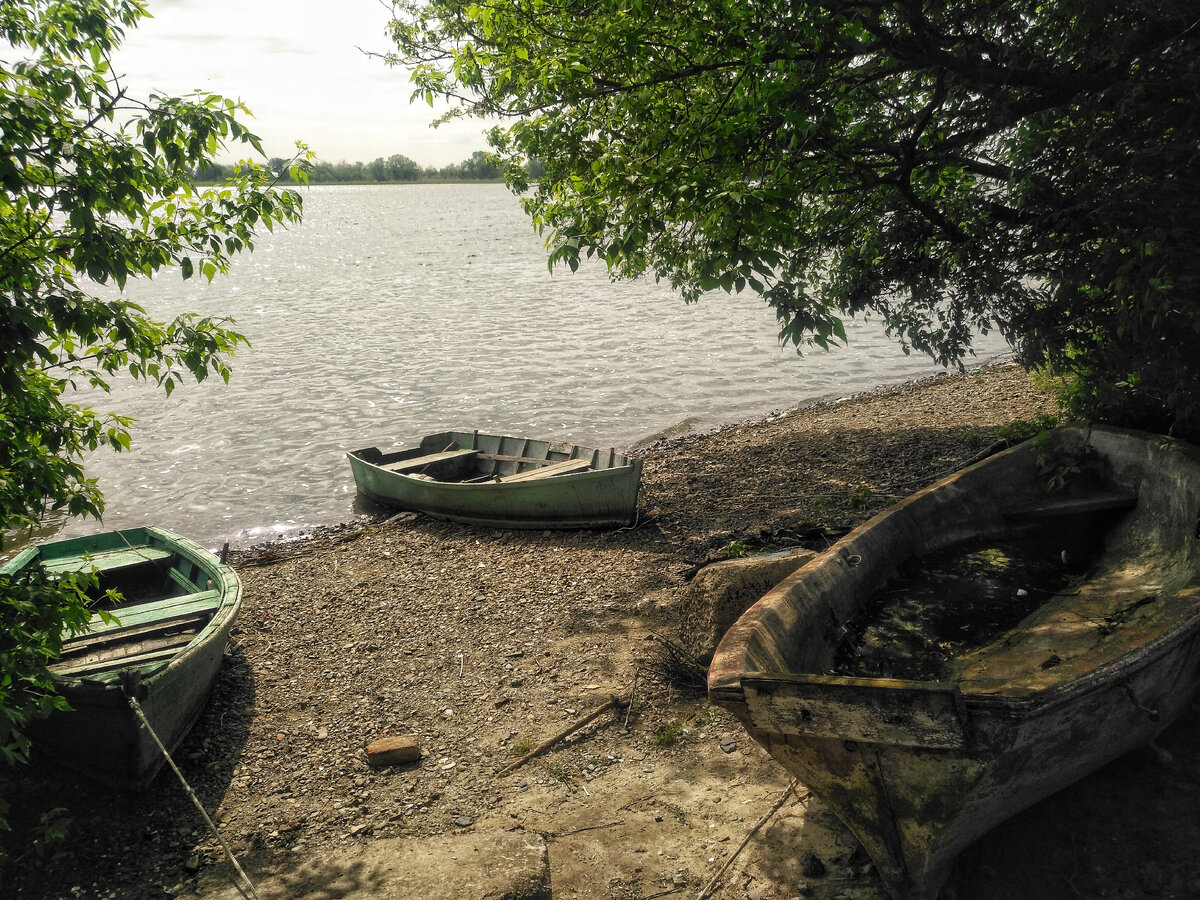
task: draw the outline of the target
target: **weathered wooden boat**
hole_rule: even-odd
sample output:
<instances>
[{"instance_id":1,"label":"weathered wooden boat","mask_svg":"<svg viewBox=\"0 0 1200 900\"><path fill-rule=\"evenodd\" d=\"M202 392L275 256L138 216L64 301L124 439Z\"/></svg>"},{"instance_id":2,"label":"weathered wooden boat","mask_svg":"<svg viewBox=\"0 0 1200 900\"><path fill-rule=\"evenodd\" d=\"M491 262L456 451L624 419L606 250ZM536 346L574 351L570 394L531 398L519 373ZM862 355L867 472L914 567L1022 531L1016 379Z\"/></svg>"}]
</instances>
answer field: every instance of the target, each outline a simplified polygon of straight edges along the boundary
<instances>
[{"instance_id":1,"label":"weathered wooden boat","mask_svg":"<svg viewBox=\"0 0 1200 900\"><path fill-rule=\"evenodd\" d=\"M448 431L424 437L418 446L387 453L373 447L347 453L359 493L376 502L459 522L509 528L583 528L628 525L635 517L642 461L612 449L598 450L572 444L469 432Z\"/></svg>"},{"instance_id":2,"label":"weathered wooden boat","mask_svg":"<svg viewBox=\"0 0 1200 900\"><path fill-rule=\"evenodd\" d=\"M177 746L198 718L215 679L241 603L241 583L234 571L203 547L166 529L146 527L45 544L24 550L0 569L0 573L19 579L24 574L56 578L72 573L95 573L99 588L89 591L96 609L85 632L65 637L60 658L49 667L55 684L72 708L31 724L27 730L36 750L81 773L112 786L138 790L148 785L164 764L164 757L133 712L127 696L135 696L152 728L169 751ZM114 604L106 592L117 591L123 599ZM101 608L116 619L107 621L100 614Z\"/></svg>"},{"instance_id":3,"label":"weathered wooden boat","mask_svg":"<svg viewBox=\"0 0 1200 900\"><path fill-rule=\"evenodd\" d=\"M835 812L864 845L896 900L929 900L942 890L958 853L1001 821L1153 738L1186 708L1200 683L1200 450L1169 438L1103 427L1062 428L963 470L877 515L765 594L724 636L710 669L710 695L737 715L749 733ZM863 619L867 611L893 601L894 572L964 546L977 537L982 547L1008 537L1065 562L1091 556L1085 571L1060 573L1042 596L1003 585L997 599L1021 603L976 644L920 674L856 670L839 664L861 652L872 634ZM975 602L976 584L967 576L940 605L955 615ZM1047 493L1047 483L1066 485Z\"/></svg>"}]
</instances>

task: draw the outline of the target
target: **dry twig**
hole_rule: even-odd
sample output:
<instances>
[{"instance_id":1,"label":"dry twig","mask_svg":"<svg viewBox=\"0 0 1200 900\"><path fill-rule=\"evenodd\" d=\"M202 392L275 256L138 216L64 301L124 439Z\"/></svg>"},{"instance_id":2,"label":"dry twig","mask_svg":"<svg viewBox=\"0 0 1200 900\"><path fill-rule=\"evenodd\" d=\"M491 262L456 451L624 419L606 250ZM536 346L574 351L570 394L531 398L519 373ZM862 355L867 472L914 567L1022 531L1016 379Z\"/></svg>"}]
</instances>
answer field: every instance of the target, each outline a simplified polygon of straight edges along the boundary
<instances>
[{"instance_id":1,"label":"dry twig","mask_svg":"<svg viewBox=\"0 0 1200 900\"><path fill-rule=\"evenodd\" d=\"M629 702L613 695L603 704L579 719L572 725L540 744L509 764L500 771L499 775L506 775L547 750L570 735L589 724L610 709L618 708Z\"/></svg>"},{"instance_id":2,"label":"dry twig","mask_svg":"<svg viewBox=\"0 0 1200 900\"><path fill-rule=\"evenodd\" d=\"M753 837L775 814L784 804L789 796L794 792L799 780L794 778L771 809L754 827L726 861L722 867L699 894L696 900L705 900L719 883L727 871ZM811 792L800 798L801 802L811 797Z\"/></svg>"}]
</instances>

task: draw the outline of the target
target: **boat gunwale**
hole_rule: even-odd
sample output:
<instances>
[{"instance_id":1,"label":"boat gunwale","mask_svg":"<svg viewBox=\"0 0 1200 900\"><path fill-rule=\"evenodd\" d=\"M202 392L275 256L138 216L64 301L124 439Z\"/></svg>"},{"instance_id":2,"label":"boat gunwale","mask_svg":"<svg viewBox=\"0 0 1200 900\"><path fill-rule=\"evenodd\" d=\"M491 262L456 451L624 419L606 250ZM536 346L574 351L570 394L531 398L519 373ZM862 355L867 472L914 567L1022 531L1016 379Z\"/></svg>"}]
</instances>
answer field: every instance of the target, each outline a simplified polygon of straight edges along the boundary
<instances>
[{"instance_id":1,"label":"boat gunwale","mask_svg":"<svg viewBox=\"0 0 1200 900\"><path fill-rule=\"evenodd\" d=\"M168 659L141 665L125 666L92 675L62 675L51 672L51 679L64 690L93 692L98 690L109 691L121 690L122 673L136 671L143 682L164 677L167 672L186 665L194 655L202 651L211 638L222 629L230 629L240 609L242 597L242 584L232 567L220 561L211 551L188 538L158 526L141 526L115 532L127 536L134 532L141 532L159 541L176 556L185 558L197 565L214 583L208 590L215 591L220 600L209 619L190 641ZM25 554L40 559L41 545L29 548L4 565L5 571L14 572L32 562ZM120 605L109 611L120 621ZM75 540L86 542L87 536Z\"/></svg>"}]
</instances>

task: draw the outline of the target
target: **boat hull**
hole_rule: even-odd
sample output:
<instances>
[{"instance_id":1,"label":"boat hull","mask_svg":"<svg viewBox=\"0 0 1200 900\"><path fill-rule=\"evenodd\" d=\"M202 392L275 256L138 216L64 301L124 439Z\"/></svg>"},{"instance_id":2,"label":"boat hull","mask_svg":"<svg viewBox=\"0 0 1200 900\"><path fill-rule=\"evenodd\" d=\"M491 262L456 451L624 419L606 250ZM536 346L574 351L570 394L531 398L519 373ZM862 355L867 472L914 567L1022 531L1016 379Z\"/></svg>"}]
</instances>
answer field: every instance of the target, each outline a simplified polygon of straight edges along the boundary
<instances>
[{"instance_id":1,"label":"boat hull","mask_svg":"<svg viewBox=\"0 0 1200 900\"><path fill-rule=\"evenodd\" d=\"M176 610L190 603L206 609L199 620L193 615L187 642L166 654L131 655L128 666L111 660L89 667L88 658L69 666L69 674L51 674L56 688L72 707L31 723L27 729L35 751L100 783L121 789L140 790L149 785L165 764L164 755L133 711L128 696L135 697L155 734L169 752L177 748L201 713L221 665L229 637L241 606L241 584L233 570L197 544L163 529L147 527L31 548L4 567L6 573L40 562L51 564L80 554L103 553L116 536L122 544L168 553L187 581L199 591L175 597ZM150 596L115 607L112 613L130 623L146 605L162 601ZM158 625L152 619L140 628L151 635Z\"/></svg>"},{"instance_id":2,"label":"boat hull","mask_svg":"<svg viewBox=\"0 0 1200 900\"><path fill-rule=\"evenodd\" d=\"M453 521L494 527L556 529L626 526L635 519L642 461L611 450L598 450L566 444L468 432L445 432L424 438L419 447L387 454L373 447L347 453L358 492L374 502ZM507 480L517 475L528 475L540 466L573 460L588 461L588 468L551 477ZM478 459L440 461L421 467L414 462L431 457L450 445L479 450ZM411 462L416 467L400 472L394 468ZM471 483L451 479L472 477L479 479ZM425 478L423 469L435 473L433 478Z\"/></svg>"},{"instance_id":3,"label":"boat hull","mask_svg":"<svg viewBox=\"0 0 1200 900\"><path fill-rule=\"evenodd\" d=\"M1048 447L1021 446L946 479L874 518L769 592L724 637L710 670L710 693L737 715L752 736L831 807L869 851L891 895L898 900L932 900L943 887L957 854L997 824L1154 737L1184 711L1200 684L1200 558L1195 520L1200 507L1200 453L1185 445L1148 435L1098 428L1054 432L1050 448L1084 447L1104 478L1078 496L1046 497L1037 461ZM831 676L832 638L900 562L973 537L1003 534L1033 517L1062 514L1062 534L1081 527L1080 510L1108 505L1114 509L1103 555L1087 575L1053 597L990 645L965 655L943 681Z\"/></svg>"}]
</instances>

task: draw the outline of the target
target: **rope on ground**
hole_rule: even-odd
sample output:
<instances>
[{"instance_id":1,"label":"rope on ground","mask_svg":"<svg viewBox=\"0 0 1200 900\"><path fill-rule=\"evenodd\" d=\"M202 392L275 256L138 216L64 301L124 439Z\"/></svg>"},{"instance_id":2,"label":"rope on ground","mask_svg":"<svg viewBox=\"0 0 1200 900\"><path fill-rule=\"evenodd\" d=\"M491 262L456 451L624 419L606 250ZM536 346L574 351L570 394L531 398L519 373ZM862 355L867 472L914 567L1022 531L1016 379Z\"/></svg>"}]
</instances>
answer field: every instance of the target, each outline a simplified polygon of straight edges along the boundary
<instances>
[{"instance_id":1,"label":"rope on ground","mask_svg":"<svg viewBox=\"0 0 1200 900\"><path fill-rule=\"evenodd\" d=\"M135 714L160 750L194 804L201 814L209 829L218 841L238 874L249 888L249 895L255 900L260 900L254 884L238 862L233 853L188 782L151 726L136 698L128 693L127 698ZM247 894L240 884L235 881L234 886L242 897L246 898Z\"/></svg>"},{"instance_id":2,"label":"rope on ground","mask_svg":"<svg viewBox=\"0 0 1200 900\"><path fill-rule=\"evenodd\" d=\"M720 870L703 889L697 897L697 900L705 900L715 888L728 870L757 832L776 814L796 788L799 782L798 778L792 781L772 808L754 827L726 861ZM802 803L811 796L811 791L803 797L799 798Z\"/></svg>"}]
</instances>

